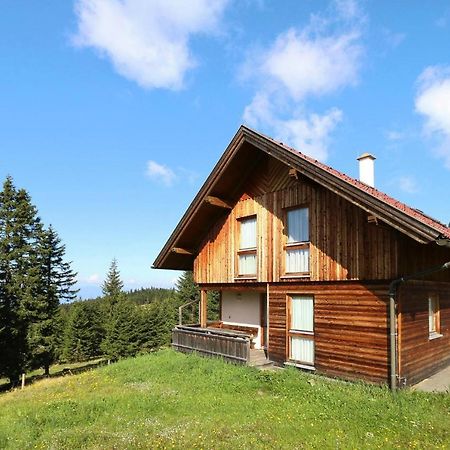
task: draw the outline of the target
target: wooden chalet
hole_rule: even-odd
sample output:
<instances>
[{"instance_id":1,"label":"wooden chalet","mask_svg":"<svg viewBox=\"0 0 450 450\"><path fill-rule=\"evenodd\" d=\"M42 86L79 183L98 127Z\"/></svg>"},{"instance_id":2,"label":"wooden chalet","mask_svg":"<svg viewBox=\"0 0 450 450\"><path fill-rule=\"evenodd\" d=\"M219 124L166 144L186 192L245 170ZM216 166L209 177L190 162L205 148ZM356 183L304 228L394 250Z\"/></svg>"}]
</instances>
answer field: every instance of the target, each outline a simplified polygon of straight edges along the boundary
<instances>
[{"instance_id":1,"label":"wooden chalet","mask_svg":"<svg viewBox=\"0 0 450 450\"><path fill-rule=\"evenodd\" d=\"M374 158L368 154L361 156L360 167L367 183L352 178L285 145L248 128L241 126L154 262L154 268L192 270L201 289L200 324L178 326L173 331L173 345L177 350L220 356L233 361L248 363L252 349L263 351L267 359L279 365L291 365L336 377L390 383L392 387L414 384L450 363L450 269L450 228L373 188L370 170ZM219 322L207 323L207 290L221 291L221 317Z\"/></svg>"}]
</instances>

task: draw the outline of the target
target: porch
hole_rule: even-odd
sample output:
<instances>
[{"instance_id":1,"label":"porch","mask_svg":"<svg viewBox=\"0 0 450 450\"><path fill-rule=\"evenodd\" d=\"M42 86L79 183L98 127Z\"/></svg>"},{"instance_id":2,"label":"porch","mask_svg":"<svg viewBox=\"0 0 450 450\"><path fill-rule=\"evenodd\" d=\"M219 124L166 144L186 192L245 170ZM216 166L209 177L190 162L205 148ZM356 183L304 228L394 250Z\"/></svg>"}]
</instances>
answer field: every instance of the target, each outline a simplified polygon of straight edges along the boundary
<instances>
[{"instance_id":1,"label":"porch","mask_svg":"<svg viewBox=\"0 0 450 450\"><path fill-rule=\"evenodd\" d=\"M210 357L219 357L236 364L243 364L259 366L272 364L266 357L265 349L266 337L266 297L259 291L220 291L220 313L219 320L207 321L207 290L201 290L199 305L199 324L182 324L183 308L196 303L190 302L180 307L179 314L179 323L172 331L172 346L175 350L187 353L193 352Z\"/></svg>"},{"instance_id":2,"label":"porch","mask_svg":"<svg viewBox=\"0 0 450 450\"><path fill-rule=\"evenodd\" d=\"M183 353L190 353L194 352L207 357L218 357L235 364L239 364L255 366L256 367L273 365L266 357L264 350L255 348L254 341L255 335L249 329L248 332L225 328L221 328L224 324L220 322L208 323L207 327L201 327L197 324L193 325L178 325L172 331L172 348Z\"/></svg>"}]
</instances>

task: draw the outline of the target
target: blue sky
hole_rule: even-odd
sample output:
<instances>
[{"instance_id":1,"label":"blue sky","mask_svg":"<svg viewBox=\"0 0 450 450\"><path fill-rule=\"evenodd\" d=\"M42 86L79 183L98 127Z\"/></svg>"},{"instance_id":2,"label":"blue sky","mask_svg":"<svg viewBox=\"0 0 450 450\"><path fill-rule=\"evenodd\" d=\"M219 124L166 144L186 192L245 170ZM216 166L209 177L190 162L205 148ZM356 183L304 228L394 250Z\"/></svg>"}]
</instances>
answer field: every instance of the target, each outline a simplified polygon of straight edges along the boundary
<instances>
[{"instance_id":1,"label":"blue sky","mask_svg":"<svg viewBox=\"0 0 450 450\"><path fill-rule=\"evenodd\" d=\"M156 0L93 0L33 2L2 0L0 7L0 176L13 175L17 186L28 189L45 223L54 225L67 247L67 254L78 274L82 297L96 295L112 258L116 257L127 288L146 286L171 286L179 272L150 270L152 261L241 123L279 139L357 178L356 157L366 150L376 155L376 187L448 224L450 217L449 199L450 181L450 2L382 1Z\"/></svg>"}]
</instances>

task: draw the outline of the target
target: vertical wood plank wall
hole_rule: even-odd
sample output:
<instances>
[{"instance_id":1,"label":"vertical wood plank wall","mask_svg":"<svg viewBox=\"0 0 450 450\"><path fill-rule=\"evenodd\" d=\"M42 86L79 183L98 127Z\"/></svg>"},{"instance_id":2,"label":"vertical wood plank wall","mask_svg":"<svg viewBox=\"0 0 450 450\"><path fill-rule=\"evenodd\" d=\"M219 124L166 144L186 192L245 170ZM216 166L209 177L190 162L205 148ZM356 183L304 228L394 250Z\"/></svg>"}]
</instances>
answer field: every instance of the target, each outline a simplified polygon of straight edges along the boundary
<instances>
[{"instance_id":1,"label":"vertical wood plank wall","mask_svg":"<svg viewBox=\"0 0 450 450\"><path fill-rule=\"evenodd\" d=\"M269 358L281 364L288 359L287 322L286 299L289 294L306 294L314 296L314 329L315 351L315 367L318 372L350 379L363 379L376 382L387 382L389 369L388 364L388 286L384 284L363 284L355 282L347 282L338 284L324 283L283 284L270 287L269 304Z\"/></svg>"},{"instance_id":2,"label":"vertical wood plank wall","mask_svg":"<svg viewBox=\"0 0 450 450\"><path fill-rule=\"evenodd\" d=\"M413 384L429 376L450 363L450 288L448 283L444 283L425 281L411 281L401 286L399 293L399 326L401 331L399 344L400 362L400 376L406 378L406 384ZM443 336L430 340L429 337L428 306L428 296L438 294L440 307L440 332Z\"/></svg>"},{"instance_id":3,"label":"vertical wood plank wall","mask_svg":"<svg viewBox=\"0 0 450 450\"><path fill-rule=\"evenodd\" d=\"M272 158L262 163L245 185L244 194L229 214L211 227L194 262L194 278L199 283L238 283L236 257L238 234L237 218L256 215L258 238L257 258L258 272L255 282L271 282L284 281L283 264L284 257L283 244L284 227L283 220L286 208L302 205L308 206L310 214L310 281L350 280L374 280L393 279L403 274L444 262L446 258L450 258L450 251L437 246L419 244L386 225L368 223L368 214L335 194L318 185L301 178L297 181L288 175L288 167ZM450 281L450 274L439 274L438 279Z\"/></svg>"}]
</instances>

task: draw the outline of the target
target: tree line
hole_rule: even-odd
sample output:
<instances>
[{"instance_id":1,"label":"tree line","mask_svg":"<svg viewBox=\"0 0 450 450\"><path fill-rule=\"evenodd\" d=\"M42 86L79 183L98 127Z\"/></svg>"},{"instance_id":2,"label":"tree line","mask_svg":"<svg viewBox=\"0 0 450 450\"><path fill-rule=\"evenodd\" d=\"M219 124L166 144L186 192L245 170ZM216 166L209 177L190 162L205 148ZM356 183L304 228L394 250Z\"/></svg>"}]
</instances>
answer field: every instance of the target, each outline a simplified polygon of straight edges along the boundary
<instances>
[{"instance_id":1,"label":"tree line","mask_svg":"<svg viewBox=\"0 0 450 450\"><path fill-rule=\"evenodd\" d=\"M18 382L20 374L27 370L43 367L47 374L50 365L56 358L56 333L58 308L61 301L70 301L76 297L77 290L73 288L76 275L71 268L70 263L65 261L65 248L53 227L45 227L38 216L36 207L32 203L27 190L16 188L12 179L9 175L3 184L3 188L0 194L0 376L7 376L13 385Z\"/></svg>"},{"instance_id":2,"label":"tree line","mask_svg":"<svg viewBox=\"0 0 450 450\"><path fill-rule=\"evenodd\" d=\"M60 362L77 362L99 357L114 359L133 356L141 352L146 352L170 343L171 330L178 321L178 307L185 303L199 300L200 295L198 286L194 283L191 272L185 272L179 279L175 289L145 288L124 292L117 261L113 260L102 286L102 296L91 300L75 300L78 292L74 287L77 275L65 259L65 248L53 226L46 228L42 223L27 191L15 187L11 177L7 177L0 193L0 377L8 377L12 385L17 384L21 373L42 367L48 376L51 363ZM216 320L219 314L218 294L209 293L208 311L209 319ZM198 321L198 305L194 304L183 312L183 323L194 323Z\"/></svg>"},{"instance_id":3,"label":"tree line","mask_svg":"<svg viewBox=\"0 0 450 450\"><path fill-rule=\"evenodd\" d=\"M63 337L60 348L60 360L68 362L83 361L98 357L104 357L114 360L154 350L170 343L172 329L178 322L178 309L180 305L193 301L198 303L200 296L199 288L193 281L192 272L184 272L176 284L176 289L146 288L124 292L117 261L113 260L102 288L103 296L95 299L78 301L61 307ZM209 298L208 315L211 320L217 319L219 314L218 294L211 293ZM194 323L198 321L198 305L194 304L183 311L183 323Z\"/></svg>"}]
</instances>

